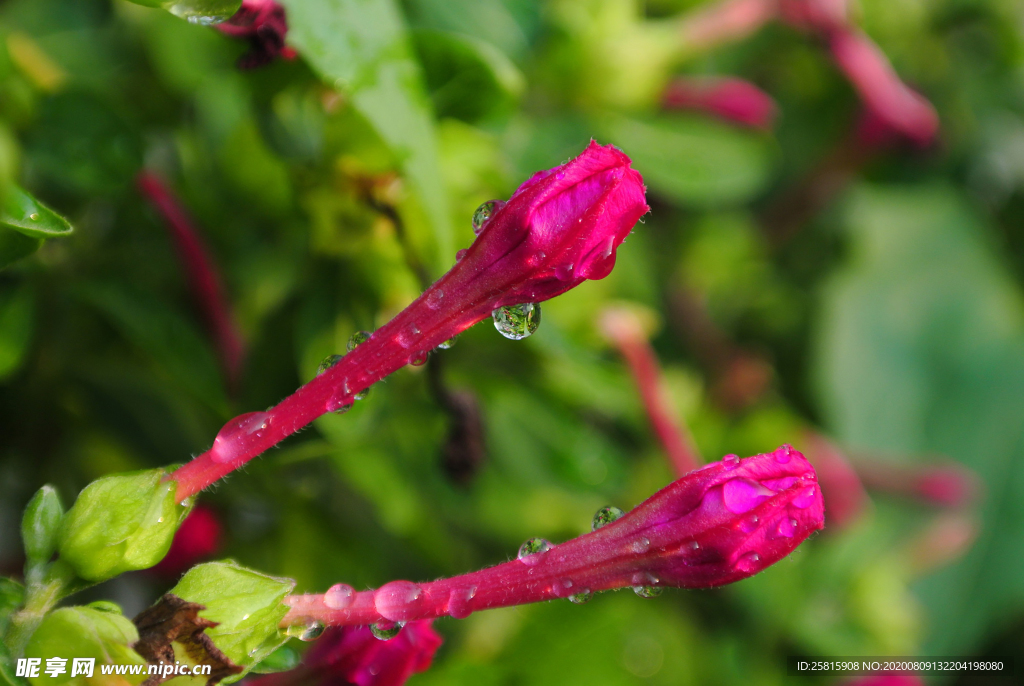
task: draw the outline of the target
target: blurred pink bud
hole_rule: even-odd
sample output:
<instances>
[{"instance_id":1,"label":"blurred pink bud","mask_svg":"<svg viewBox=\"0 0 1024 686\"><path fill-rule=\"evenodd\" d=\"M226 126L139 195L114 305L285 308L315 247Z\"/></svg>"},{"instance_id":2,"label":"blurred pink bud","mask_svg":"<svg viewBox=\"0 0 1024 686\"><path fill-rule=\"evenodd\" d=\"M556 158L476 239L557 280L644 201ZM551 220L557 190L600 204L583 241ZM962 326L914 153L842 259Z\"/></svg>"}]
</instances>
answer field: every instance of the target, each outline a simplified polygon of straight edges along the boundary
<instances>
[{"instance_id":1,"label":"blurred pink bud","mask_svg":"<svg viewBox=\"0 0 1024 686\"><path fill-rule=\"evenodd\" d=\"M243 0L239 9L229 20L217 25L217 29L226 35L236 38L247 40L250 44L250 50L238 60L238 69L253 69L272 62L275 58L294 59L296 52L285 45L285 39L288 29L284 8L274 0Z\"/></svg>"},{"instance_id":2,"label":"blurred pink bud","mask_svg":"<svg viewBox=\"0 0 1024 686\"><path fill-rule=\"evenodd\" d=\"M398 623L447 615L462 619L474 611L562 598L583 602L594 592L630 587L642 593L659 586L698 588L728 584L750 576L782 559L824 524L822 497L813 468L800 453L785 445L774 452L741 460L734 455L685 475L618 519L603 515L595 520L596 531L555 546L536 538L521 547L519 559L465 575L420 584L395 580L376 590L358 592L341 585L324 595L290 595L285 602L291 607L283 625L319 621L329 625L356 625L383 622Z\"/></svg>"},{"instance_id":3,"label":"blurred pink bud","mask_svg":"<svg viewBox=\"0 0 1024 686\"><path fill-rule=\"evenodd\" d=\"M776 104L770 96L750 82L737 78L702 78L678 77L667 86L662 98L662 108L670 110L691 110L705 112L731 122L758 129L771 129L778 111Z\"/></svg>"},{"instance_id":4,"label":"blurred pink bud","mask_svg":"<svg viewBox=\"0 0 1024 686\"><path fill-rule=\"evenodd\" d=\"M169 578L176 577L197 563L212 556L221 548L222 526L213 508L200 504L193 509L182 523L175 535L171 547L163 560L150 570L156 574Z\"/></svg>"},{"instance_id":5,"label":"blurred pink bud","mask_svg":"<svg viewBox=\"0 0 1024 686\"><path fill-rule=\"evenodd\" d=\"M976 474L964 466L950 462L938 465L926 464L898 464L876 460L860 460L857 464L857 469L866 485L872 489L915 498L936 506L957 508L973 504L981 495L981 484Z\"/></svg>"},{"instance_id":6,"label":"blurred pink bud","mask_svg":"<svg viewBox=\"0 0 1024 686\"><path fill-rule=\"evenodd\" d=\"M903 83L880 48L864 34L855 30L841 29L830 33L830 46L837 63L856 89L865 103L877 117L891 128L921 146L929 145L938 133L939 123L937 113L929 101Z\"/></svg>"},{"instance_id":7,"label":"blurred pink bud","mask_svg":"<svg viewBox=\"0 0 1024 686\"><path fill-rule=\"evenodd\" d=\"M255 679L251 683L255 686L345 686L351 684L357 686L402 686L411 675L428 669L437 650L442 643L442 637L432 628L432 620L422 620L408 623L397 636L386 641L375 638L367 626L329 628L304 657L302 665L291 671Z\"/></svg>"},{"instance_id":8,"label":"blurred pink bud","mask_svg":"<svg viewBox=\"0 0 1024 686\"><path fill-rule=\"evenodd\" d=\"M826 513L829 519L831 530L842 529L860 517L867 503L867 495L859 477L840 449L824 436L816 432L807 432L805 436L807 447L806 454L816 469L823 493Z\"/></svg>"},{"instance_id":9,"label":"blurred pink bud","mask_svg":"<svg viewBox=\"0 0 1024 686\"><path fill-rule=\"evenodd\" d=\"M844 27L847 23L847 0L779 0L779 15L782 20L798 29L825 32Z\"/></svg>"}]
</instances>

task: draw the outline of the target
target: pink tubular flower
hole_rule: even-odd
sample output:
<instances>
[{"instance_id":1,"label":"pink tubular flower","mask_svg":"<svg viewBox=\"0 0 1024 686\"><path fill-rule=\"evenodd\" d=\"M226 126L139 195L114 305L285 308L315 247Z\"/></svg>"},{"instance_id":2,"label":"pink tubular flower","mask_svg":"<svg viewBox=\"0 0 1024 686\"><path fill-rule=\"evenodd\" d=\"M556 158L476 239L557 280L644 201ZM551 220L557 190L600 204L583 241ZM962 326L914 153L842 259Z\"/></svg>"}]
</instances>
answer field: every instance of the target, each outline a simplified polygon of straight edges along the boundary
<instances>
[{"instance_id":1,"label":"pink tubular flower","mask_svg":"<svg viewBox=\"0 0 1024 686\"><path fill-rule=\"evenodd\" d=\"M536 538L523 545L519 559L461 576L421 584L395 580L378 589L359 592L340 583L325 594L289 596L285 602L291 607L283 625L318 622L330 625L360 625L374 623L398 623L447 615L461 619L478 610L563 598L581 602L594 592L634 586L642 594L660 586L699 588L731 583L753 575L786 556L812 533L824 527L823 501L813 468L800 453L785 445L774 452L741 460L734 455L685 475L621 517L595 520L596 531L554 546Z\"/></svg>"},{"instance_id":2,"label":"pink tubular flower","mask_svg":"<svg viewBox=\"0 0 1024 686\"><path fill-rule=\"evenodd\" d=\"M771 129L778 111L774 100L766 93L750 82L737 78L702 78L678 77L668 85L662 97L662 108L669 110L688 110L703 111L728 121L756 129Z\"/></svg>"},{"instance_id":3,"label":"pink tubular flower","mask_svg":"<svg viewBox=\"0 0 1024 686\"><path fill-rule=\"evenodd\" d=\"M221 542L222 527L216 512L210 507L200 504L190 512L177 531L167 555L155 566L149 570L156 574L167 577L176 577L197 563L211 556L219 550Z\"/></svg>"},{"instance_id":4,"label":"pink tubular flower","mask_svg":"<svg viewBox=\"0 0 1024 686\"><path fill-rule=\"evenodd\" d=\"M345 409L368 387L405 365L424 361L430 351L488 316L497 308L541 301L557 296L588 279L604 279L614 266L616 250L648 208L641 176L630 167L630 159L617 148L591 142L580 156L556 168L534 174L505 203L494 202L476 240L449 271L390 322L275 407L236 417L220 430L211 449L175 471L168 479L178 481L177 496L180 501L216 481L325 413Z\"/></svg>"},{"instance_id":5,"label":"pink tubular flower","mask_svg":"<svg viewBox=\"0 0 1024 686\"><path fill-rule=\"evenodd\" d=\"M253 686L344 686L350 684L358 686L402 686L412 674L424 671L429 668L435 653L442 643L442 637L433 629L431 620L408 622L398 636L386 641L376 639L367 626L329 628L304 658L302 665L291 671L259 678L252 681Z\"/></svg>"},{"instance_id":6,"label":"pink tubular flower","mask_svg":"<svg viewBox=\"0 0 1024 686\"><path fill-rule=\"evenodd\" d=\"M236 38L247 40L250 44L250 50L239 59L238 69L253 69L269 63L277 57L291 60L295 57L295 51L285 45L285 39L288 29L284 8L274 0L243 0L239 9L229 20L217 25L217 29L226 35Z\"/></svg>"},{"instance_id":7,"label":"pink tubular flower","mask_svg":"<svg viewBox=\"0 0 1024 686\"><path fill-rule=\"evenodd\" d=\"M970 505L977 502L981 489L976 473L961 465L950 462L938 465L930 464L898 464L876 460L858 460L857 469L866 486L872 489L914 498L934 506L956 508Z\"/></svg>"}]
</instances>

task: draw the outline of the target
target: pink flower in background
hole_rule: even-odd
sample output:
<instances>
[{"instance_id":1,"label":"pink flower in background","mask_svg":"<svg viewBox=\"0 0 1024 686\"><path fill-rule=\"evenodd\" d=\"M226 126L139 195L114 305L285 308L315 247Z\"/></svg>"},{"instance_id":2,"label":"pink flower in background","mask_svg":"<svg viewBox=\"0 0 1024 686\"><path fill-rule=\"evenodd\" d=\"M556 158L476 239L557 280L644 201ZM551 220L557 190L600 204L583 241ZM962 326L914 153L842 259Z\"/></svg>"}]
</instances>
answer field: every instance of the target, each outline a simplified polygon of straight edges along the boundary
<instances>
[{"instance_id":1,"label":"pink flower in background","mask_svg":"<svg viewBox=\"0 0 1024 686\"><path fill-rule=\"evenodd\" d=\"M692 472L674 482L626 514L616 517L606 509L597 514L594 531L556 546L537 538L523 544L518 559L465 575L424 583L393 581L376 590L358 591L340 584L323 595L298 595L285 598L290 610L283 624L319 622L329 625L360 625L383 622L398 623L447 615L462 619L475 611L561 598L583 603L595 592L630 587L642 595L651 593L661 586L700 588L728 584L750 576L779 561L824 524L824 506L814 470L800 453L785 445L774 452L741 460L733 455Z\"/></svg>"},{"instance_id":2,"label":"pink flower in background","mask_svg":"<svg viewBox=\"0 0 1024 686\"><path fill-rule=\"evenodd\" d=\"M293 49L285 45L285 40L288 29L284 7L273 0L243 0L239 10L229 20L217 25L217 29L226 35L236 38L247 40L250 44L250 50L239 59L238 65L239 69L252 69L268 64L278 57L291 60L297 55Z\"/></svg>"},{"instance_id":3,"label":"pink flower in background","mask_svg":"<svg viewBox=\"0 0 1024 686\"><path fill-rule=\"evenodd\" d=\"M826 513L830 522L830 531L844 528L858 519L870 502L859 476L842 451L830 440L818 432L808 431L804 436L807 447L806 453L816 469L823 493Z\"/></svg>"},{"instance_id":4,"label":"pink flower in background","mask_svg":"<svg viewBox=\"0 0 1024 686\"><path fill-rule=\"evenodd\" d=\"M689 110L705 112L728 121L752 128L769 129L773 126L778 110L773 98L753 84L740 78L707 78L677 77L667 87L662 97L662 108L669 110Z\"/></svg>"},{"instance_id":5,"label":"pink flower in background","mask_svg":"<svg viewBox=\"0 0 1024 686\"><path fill-rule=\"evenodd\" d=\"M412 674L424 671L429 668L435 653L442 643L442 637L433 629L431 620L409 622L397 636L386 641L375 638L368 627L362 626L329 628L304 657L302 665L291 671L255 679L251 683L256 686L343 686L351 684L358 686L402 686Z\"/></svg>"},{"instance_id":6,"label":"pink flower in background","mask_svg":"<svg viewBox=\"0 0 1024 686\"><path fill-rule=\"evenodd\" d=\"M182 523L175 535L171 547L163 560L150 570L156 574L167 577L177 577L197 563L209 558L221 548L222 526L216 512L210 507L200 504L193 509Z\"/></svg>"}]
</instances>

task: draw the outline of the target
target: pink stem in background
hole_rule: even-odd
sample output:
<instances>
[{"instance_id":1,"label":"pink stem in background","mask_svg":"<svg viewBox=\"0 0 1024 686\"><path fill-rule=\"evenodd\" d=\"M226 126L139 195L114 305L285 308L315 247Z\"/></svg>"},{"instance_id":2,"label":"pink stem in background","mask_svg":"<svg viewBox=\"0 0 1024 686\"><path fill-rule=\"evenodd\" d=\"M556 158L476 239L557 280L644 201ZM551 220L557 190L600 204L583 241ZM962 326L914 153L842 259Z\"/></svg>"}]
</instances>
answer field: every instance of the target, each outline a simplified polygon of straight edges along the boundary
<instances>
[{"instance_id":1,"label":"pink stem in background","mask_svg":"<svg viewBox=\"0 0 1024 686\"><path fill-rule=\"evenodd\" d=\"M285 600L290 609L281 626L319 622L325 625L357 625L405 622L448 615L461 619L476 611L562 598L583 602L593 592L632 587L642 590L659 586L701 588L731 583L753 575L788 555L807 537L824 526L823 502L813 469L800 453L785 445L774 452L741 460L733 455L681 477L626 514L585 535L555 546L542 542L531 555L520 553L519 559L465 575L424 583L393 581L376 590L358 591L340 583L325 594L289 595Z\"/></svg>"},{"instance_id":2,"label":"pink stem in background","mask_svg":"<svg viewBox=\"0 0 1024 686\"><path fill-rule=\"evenodd\" d=\"M600 317L599 327L604 336L615 345L626 361L639 391L647 416L677 475L682 476L698 468L701 462L698 449L686 425L677 419L678 413L674 411L663 379L656 355L649 342L642 323L634 313L624 308L607 308Z\"/></svg>"},{"instance_id":3,"label":"pink stem in background","mask_svg":"<svg viewBox=\"0 0 1024 686\"><path fill-rule=\"evenodd\" d=\"M270 410L237 416L220 430L211 448L167 477L176 482L179 502L213 483L325 413L348 408L360 392L407 364L424 362L430 351L488 316L497 308L525 303L536 303L561 294L588 279L604 279L614 266L615 251L648 208L641 176L630 168L630 158L613 147L592 143L580 156L555 169L539 172L524 183L506 203L495 202L473 245L458 257L454 267L393 319L375 332L371 337Z\"/></svg>"},{"instance_id":4,"label":"pink stem in background","mask_svg":"<svg viewBox=\"0 0 1024 686\"><path fill-rule=\"evenodd\" d=\"M662 97L662 108L666 110L687 110L705 112L730 122L757 129L768 130L773 126L778 110L774 100L766 93L750 82L739 78L695 77L677 77L666 88Z\"/></svg>"},{"instance_id":5,"label":"pink stem in background","mask_svg":"<svg viewBox=\"0 0 1024 686\"><path fill-rule=\"evenodd\" d=\"M870 489L912 498L931 505L949 508L969 507L978 501L981 491L980 479L969 469L959 464L949 463L940 465L920 464L898 464L868 459L857 459L854 465L864 484Z\"/></svg>"},{"instance_id":6,"label":"pink stem in background","mask_svg":"<svg viewBox=\"0 0 1024 686\"><path fill-rule=\"evenodd\" d=\"M228 386L232 390L237 389L245 353L242 339L236 327L217 268L202 240L191 217L160 178L150 172L141 172L137 178L137 185L140 191L160 214L171 237L191 291L216 347Z\"/></svg>"},{"instance_id":7,"label":"pink stem in background","mask_svg":"<svg viewBox=\"0 0 1024 686\"><path fill-rule=\"evenodd\" d=\"M719 45L744 39L758 30L778 13L775 0L725 0L690 13L681 19L679 25L679 33L685 46L693 52L705 51Z\"/></svg>"}]
</instances>

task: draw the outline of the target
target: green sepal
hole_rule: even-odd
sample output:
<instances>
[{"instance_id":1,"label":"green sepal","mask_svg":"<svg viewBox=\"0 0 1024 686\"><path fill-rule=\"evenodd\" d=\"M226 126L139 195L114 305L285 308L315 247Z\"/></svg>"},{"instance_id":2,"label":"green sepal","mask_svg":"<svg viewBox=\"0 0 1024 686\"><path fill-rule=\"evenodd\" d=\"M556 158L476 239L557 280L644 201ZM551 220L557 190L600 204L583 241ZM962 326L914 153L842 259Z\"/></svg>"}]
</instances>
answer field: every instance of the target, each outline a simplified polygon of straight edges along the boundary
<instances>
[{"instance_id":1,"label":"green sepal","mask_svg":"<svg viewBox=\"0 0 1024 686\"><path fill-rule=\"evenodd\" d=\"M202 604L206 608L199 613L201 617L218 622L218 626L205 630L207 634L227 657L247 671L223 680L225 684L241 679L254 665L263 661L288 639L277 627L289 609L282 601L296 585L291 579L270 576L241 566L231 561L223 561L198 565L185 574L171 593L187 601Z\"/></svg>"},{"instance_id":2,"label":"green sepal","mask_svg":"<svg viewBox=\"0 0 1024 686\"><path fill-rule=\"evenodd\" d=\"M41 668L39 677L28 679L33 684L44 684L52 686L85 686L104 682L101 677L100 666L106 664L129 665L143 665L147 662L129 646L138 641L139 635L133 623L118 612L79 606L58 609L48 614L32 636L25 650L25 657L42 658L42 666L45 670L46 658L59 657L68 659L66 673L53 677L45 674ZM71 677L73 658L96 658L93 678L88 680L82 675ZM138 684L147 678L144 672L140 675L127 675L111 676L109 683L125 683Z\"/></svg>"},{"instance_id":3,"label":"green sepal","mask_svg":"<svg viewBox=\"0 0 1024 686\"><path fill-rule=\"evenodd\" d=\"M65 512L57 492L51 485L44 485L36 493L25 508L21 525L22 537L27 560L30 565L36 565L48 562L56 549L59 536L59 528Z\"/></svg>"},{"instance_id":4,"label":"green sepal","mask_svg":"<svg viewBox=\"0 0 1024 686\"><path fill-rule=\"evenodd\" d=\"M282 645L263 660L252 667L251 672L257 674L269 674L287 671L295 668L299 663L301 658L297 651L286 645Z\"/></svg>"},{"instance_id":5,"label":"green sepal","mask_svg":"<svg viewBox=\"0 0 1024 686\"><path fill-rule=\"evenodd\" d=\"M148 568L156 564L166 555L175 533L191 507L179 504L175 500L176 482L163 480L165 469L155 469L103 477L88 485L65 516L62 524L59 547L60 559L69 564L82 579L97 583L128 571Z\"/></svg>"}]
</instances>

